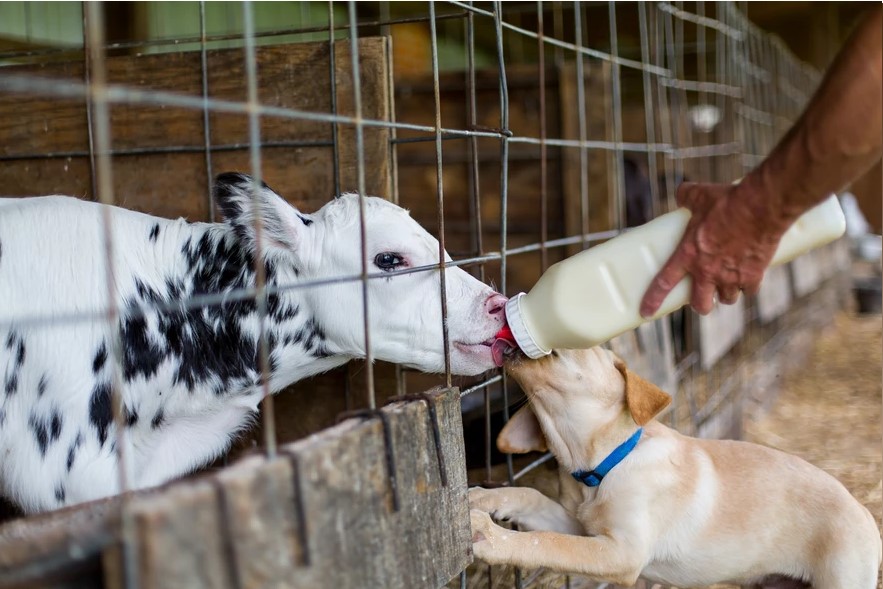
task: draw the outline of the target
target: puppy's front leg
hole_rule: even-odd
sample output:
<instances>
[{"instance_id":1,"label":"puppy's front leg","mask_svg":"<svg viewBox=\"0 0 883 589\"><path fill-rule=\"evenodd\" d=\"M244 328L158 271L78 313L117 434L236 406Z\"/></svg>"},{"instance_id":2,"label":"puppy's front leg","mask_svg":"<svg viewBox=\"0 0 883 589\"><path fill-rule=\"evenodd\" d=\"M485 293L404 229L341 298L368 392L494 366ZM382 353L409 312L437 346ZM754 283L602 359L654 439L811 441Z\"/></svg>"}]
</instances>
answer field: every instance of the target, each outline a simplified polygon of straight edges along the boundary
<instances>
[{"instance_id":1,"label":"puppy's front leg","mask_svg":"<svg viewBox=\"0 0 883 589\"><path fill-rule=\"evenodd\" d=\"M543 567L560 572L582 574L595 580L630 586L636 582L643 566L644 556L639 547L625 542L618 542L610 536L581 536L567 535L554 532L520 532L505 529L494 523L489 514L477 509L472 509L470 514L473 533L473 552L475 557L490 564L509 565L532 569Z\"/></svg>"},{"instance_id":2,"label":"puppy's front leg","mask_svg":"<svg viewBox=\"0 0 883 589\"><path fill-rule=\"evenodd\" d=\"M487 512L495 519L514 523L527 530L536 530L553 531L573 535L584 535L585 531L581 523L558 503L547 497L535 489L527 487L505 487L490 489L474 487L469 490L469 503L471 508Z\"/></svg>"}]
</instances>

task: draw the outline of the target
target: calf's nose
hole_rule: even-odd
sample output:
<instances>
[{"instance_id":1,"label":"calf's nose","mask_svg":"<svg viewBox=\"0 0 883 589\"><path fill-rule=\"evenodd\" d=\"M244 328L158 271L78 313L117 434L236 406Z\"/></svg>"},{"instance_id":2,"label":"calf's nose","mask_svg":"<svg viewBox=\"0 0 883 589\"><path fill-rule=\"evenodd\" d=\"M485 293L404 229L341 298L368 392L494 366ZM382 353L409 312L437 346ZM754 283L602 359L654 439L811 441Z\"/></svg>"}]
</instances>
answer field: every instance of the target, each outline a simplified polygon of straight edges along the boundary
<instances>
[{"instance_id":1,"label":"calf's nose","mask_svg":"<svg viewBox=\"0 0 883 589\"><path fill-rule=\"evenodd\" d=\"M485 302L485 309L488 314L493 316L494 315L503 314L508 298L498 293L494 293L487 298Z\"/></svg>"}]
</instances>

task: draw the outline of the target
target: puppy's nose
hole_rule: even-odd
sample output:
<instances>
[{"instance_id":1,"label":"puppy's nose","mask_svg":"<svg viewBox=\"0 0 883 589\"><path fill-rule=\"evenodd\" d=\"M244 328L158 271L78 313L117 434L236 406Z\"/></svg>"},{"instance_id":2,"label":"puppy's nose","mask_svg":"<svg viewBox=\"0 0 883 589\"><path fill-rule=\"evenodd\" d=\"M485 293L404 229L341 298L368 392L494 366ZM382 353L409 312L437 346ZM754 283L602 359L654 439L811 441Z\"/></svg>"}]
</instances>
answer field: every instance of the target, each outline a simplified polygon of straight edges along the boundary
<instances>
[{"instance_id":1,"label":"puppy's nose","mask_svg":"<svg viewBox=\"0 0 883 589\"><path fill-rule=\"evenodd\" d=\"M508 298L498 293L494 293L485 300L485 310L490 315L495 315L500 314L504 311Z\"/></svg>"}]
</instances>

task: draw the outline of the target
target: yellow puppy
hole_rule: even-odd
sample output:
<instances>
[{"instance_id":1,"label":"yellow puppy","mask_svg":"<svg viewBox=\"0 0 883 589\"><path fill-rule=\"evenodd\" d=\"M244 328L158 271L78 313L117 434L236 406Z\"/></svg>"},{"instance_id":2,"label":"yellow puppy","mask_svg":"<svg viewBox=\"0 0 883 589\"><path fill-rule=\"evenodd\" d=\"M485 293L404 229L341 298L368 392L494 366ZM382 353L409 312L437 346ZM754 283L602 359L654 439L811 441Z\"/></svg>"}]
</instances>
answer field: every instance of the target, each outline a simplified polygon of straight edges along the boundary
<instances>
[{"instance_id":1,"label":"yellow puppy","mask_svg":"<svg viewBox=\"0 0 883 589\"><path fill-rule=\"evenodd\" d=\"M550 449L559 462L560 496L558 503L529 488L470 489L474 556L489 563L546 568L585 575L596 580L631 585L639 578L684 587L698 587L727 582L769 589L874 589L881 560L881 538L873 517L836 479L797 457L751 443L697 439L684 436L652 419L671 401L668 395L633 373L612 352L599 348L559 351L539 361L513 359L505 367L527 393L531 402L514 415L496 440L501 451L517 453ZM525 531L510 531L494 523L491 517L516 523Z\"/></svg>"}]
</instances>

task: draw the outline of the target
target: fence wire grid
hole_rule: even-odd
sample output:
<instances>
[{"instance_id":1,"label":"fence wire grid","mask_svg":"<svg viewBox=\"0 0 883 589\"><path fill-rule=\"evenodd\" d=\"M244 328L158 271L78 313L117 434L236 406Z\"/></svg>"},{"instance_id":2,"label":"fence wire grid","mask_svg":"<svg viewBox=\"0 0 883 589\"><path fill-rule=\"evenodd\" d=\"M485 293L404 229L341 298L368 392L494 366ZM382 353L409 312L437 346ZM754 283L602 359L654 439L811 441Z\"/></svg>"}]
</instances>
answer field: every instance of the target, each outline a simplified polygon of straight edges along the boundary
<instances>
[{"instance_id":1,"label":"fence wire grid","mask_svg":"<svg viewBox=\"0 0 883 589\"><path fill-rule=\"evenodd\" d=\"M675 208L675 190L682 179L733 182L759 162L799 114L820 79L817 71L797 60L782 43L751 24L740 5L728 2L448 2L418 3L305 2L271 10L263 3L184 2L176 10L161 2L153 8L154 30L138 39L107 40L108 22L100 3L81 3L82 28L65 47L31 46L1 53L0 93L86 103L89 149L0 152L0 164L88 159L88 198L110 205L127 202L114 186L124 159L160 155L198 158L204 216L190 221L216 221L211 182L220 169L215 156L241 153L256 186L268 180L266 157L275 150L321 149L330 152L332 193L318 196L327 200L347 189L359 192L362 264L360 273L268 287L261 262L255 264L256 284L248 288L148 304L134 314L198 309L239 300L255 300L260 320L261 447L269 459L278 453L277 414L269 387L270 365L266 318L268 296L346 283L361 289L365 360L362 365L366 407L375 410L385 397L422 391L435 384L459 385L466 430L476 432L477 443L467 445L470 484L513 484L539 476L552 455L516 459L495 454L493 436L522 394L503 372L493 370L476 379L452 374L447 316L446 268L463 268L508 296L528 289L551 264ZM762 321L759 300L741 302L735 322L714 324L733 332L730 344L708 359L699 318L687 311L656 322L653 345L638 337L634 354L645 356L676 399L663 419L687 434L699 434L722 406L737 402L743 363L780 345L789 335L783 320ZM400 366L374 368L368 284L416 273L438 273L444 351L445 374L437 379ZM389 272L372 271L368 264L365 219L367 132L384 129L390 172L386 198L405 207L439 239L438 263ZM316 111L262 100L260 49L301 43L326 44L330 63L327 78L314 80L330 96L330 110ZM103 220L109 306L102 312L0 317L0 328L105 321L114 365L113 395L121 489L130 489L133 473L122 402L121 348L112 259L116 232L109 214ZM149 106L200 112L203 133L194 144L170 135L167 145L115 145L111 109ZM198 52L201 77L193 94L114 82L108 65L117 57ZM362 39L378 36L392 37L388 118L372 118L363 112ZM545 580L540 573L499 572L476 563L451 583L461 587L590 586L576 579ZM213 51L242 51L244 70L230 73L245 90L245 101L213 96L209 64ZM279 140L263 136L268 125L284 125L291 121L316 123L327 131L323 137ZM232 115L247 117L247 141L223 142L215 140L217 121ZM36 76L22 68L65 61L82 62L82 78ZM124 553L125 587L138 587L136 550ZM341 81L341 43L347 44L350 79ZM161 25L186 12L192 29ZM392 391L379 384L376 370L391 372ZM349 92L347 112L338 108L340 87ZM354 180L341 180L347 165L355 165ZM253 228L258 237L265 228L258 213ZM344 163L342 152L356 154Z\"/></svg>"}]
</instances>

